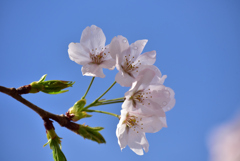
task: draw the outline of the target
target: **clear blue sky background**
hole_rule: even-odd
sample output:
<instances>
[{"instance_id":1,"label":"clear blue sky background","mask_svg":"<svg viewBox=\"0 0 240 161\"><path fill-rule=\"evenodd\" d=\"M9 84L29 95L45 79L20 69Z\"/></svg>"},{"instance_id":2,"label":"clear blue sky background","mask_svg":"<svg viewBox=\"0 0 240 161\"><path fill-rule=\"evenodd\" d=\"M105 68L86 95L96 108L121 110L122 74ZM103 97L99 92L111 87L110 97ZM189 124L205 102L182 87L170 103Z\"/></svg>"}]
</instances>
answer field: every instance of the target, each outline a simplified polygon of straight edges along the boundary
<instances>
[{"instance_id":1,"label":"clear blue sky background","mask_svg":"<svg viewBox=\"0 0 240 161\"><path fill-rule=\"evenodd\" d=\"M121 35L127 37L130 43L140 39L149 39L144 51L157 50L157 60L155 64L163 74L169 75L164 84L176 92L176 105L171 111L167 112L168 127L154 134L147 134L147 138L150 144L150 151L143 156L138 156L127 147L121 153L115 133L118 120L114 117L102 114L96 114L91 118L81 120L79 123L85 123L91 126L102 126L106 128L102 132L108 144L97 145L97 143L87 140L61 127L55 121L54 125L58 134L62 139L63 151L69 161L103 159L107 161L138 160L185 161L203 161L208 160L209 156L207 141L210 132L217 126L232 118L239 109L240 103L240 1L236 0L155 0L143 1L139 0L103 1L60 0L36 1L28 0L14 1L0 0L0 84L7 87L18 87L36 81L44 74L48 74L47 79L56 79L76 81L74 87L69 92L58 95L49 95L41 93L24 95L25 98L42 108L57 114L65 113L84 93L91 79L81 75L81 66L70 60L67 51L69 42L79 42L82 31L87 26L94 24L101 27L106 36L108 45L114 36ZM37 114L25 106L5 94L0 93L0 106L1 112L0 123L1 127L0 138L0 160L9 161L21 160L48 161L53 160L49 146L42 148L47 141L43 122ZM87 98L89 104L111 85L117 72L116 68L114 71L103 70L107 77L103 79L96 78ZM117 85L104 97L108 99L120 97L129 89ZM122 104L106 105L95 109L105 110L119 114Z\"/></svg>"}]
</instances>

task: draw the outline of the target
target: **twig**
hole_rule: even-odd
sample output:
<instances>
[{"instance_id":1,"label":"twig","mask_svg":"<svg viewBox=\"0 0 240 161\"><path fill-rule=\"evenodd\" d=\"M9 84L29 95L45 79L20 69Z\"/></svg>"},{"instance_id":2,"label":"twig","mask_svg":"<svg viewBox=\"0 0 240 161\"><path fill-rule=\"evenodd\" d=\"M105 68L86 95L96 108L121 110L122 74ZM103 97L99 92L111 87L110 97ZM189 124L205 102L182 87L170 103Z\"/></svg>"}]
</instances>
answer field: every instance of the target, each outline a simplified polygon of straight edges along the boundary
<instances>
[{"instance_id":1,"label":"twig","mask_svg":"<svg viewBox=\"0 0 240 161\"><path fill-rule=\"evenodd\" d=\"M79 125L75 123L70 121L66 116L62 114L63 115L56 115L47 111L44 110L37 106L25 99L20 95L21 93L20 91L14 88L8 88L1 86L0 87L0 92L4 93L12 97L25 105L30 108L34 111L39 114L39 115L43 120L49 118L57 122L62 126L65 127L70 130L78 134L77 132L79 128Z\"/></svg>"}]
</instances>

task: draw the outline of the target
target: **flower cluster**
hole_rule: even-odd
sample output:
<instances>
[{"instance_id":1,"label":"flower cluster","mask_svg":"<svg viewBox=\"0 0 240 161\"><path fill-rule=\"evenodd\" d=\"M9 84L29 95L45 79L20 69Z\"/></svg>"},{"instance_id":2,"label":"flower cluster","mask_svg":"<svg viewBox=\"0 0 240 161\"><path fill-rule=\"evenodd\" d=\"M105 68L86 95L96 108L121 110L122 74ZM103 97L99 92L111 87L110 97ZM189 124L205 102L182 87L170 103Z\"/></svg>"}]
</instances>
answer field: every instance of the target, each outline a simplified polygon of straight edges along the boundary
<instances>
[{"instance_id":1,"label":"flower cluster","mask_svg":"<svg viewBox=\"0 0 240 161\"><path fill-rule=\"evenodd\" d=\"M82 33L80 43L70 43L68 51L70 59L81 65L82 65L82 75L105 78L102 68L106 68L112 70L116 67L119 72L116 74L115 81L121 85L121 86L130 87L130 90L125 93L125 100L122 105L120 120L117 126L116 133L121 150L128 145L137 155L143 155L143 148L146 153L149 147L149 144L144 133L154 133L158 131L163 127L167 127L165 112L171 109L175 104L174 91L170 88L163 85L167 75L162 76L160 71L154 64L156 60L156 51L152 51L141 54L148 40L139 40L129 45L128 41L125 37L121 36L114 37L109 45L105 46L106 38L103 32L99 27L92 25L91 27L87 27Z\"/></svg>"}]
</instances>

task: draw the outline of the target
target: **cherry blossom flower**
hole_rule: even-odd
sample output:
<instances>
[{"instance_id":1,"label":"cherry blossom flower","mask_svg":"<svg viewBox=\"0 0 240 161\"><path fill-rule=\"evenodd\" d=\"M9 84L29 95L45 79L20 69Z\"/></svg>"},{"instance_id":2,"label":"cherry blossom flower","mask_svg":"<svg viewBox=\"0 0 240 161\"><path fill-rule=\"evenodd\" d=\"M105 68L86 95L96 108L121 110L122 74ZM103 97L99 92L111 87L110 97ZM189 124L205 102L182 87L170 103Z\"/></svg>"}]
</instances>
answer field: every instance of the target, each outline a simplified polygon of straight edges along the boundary
<instances>
[{"instance_id":1,"label":"cherry blossom flower","mask_svg":"<svg viewBox=\"0 0 240 161\"><path fill-rule=\"evenodd\" d=\"M152 65L155 63L156 57L156 51L152 51L141 54L148 40L139 40L129 45L128 40L124 37L122 36L118 36L113 38L109 46L110 53L112 57L112 58L116 60L116 68L118 69L119 73L118 72L115 78L116 82L123 86L129 87L135 79L140 71L144 69L146 65Z\"/></svg>"},{"instance_id":2,"label":"cherry blossom flower","mask_svg":"<svg viewBox=\"0 0 240 161\"><path fill-rule=\"evenodd\" d=\"M209 138L210 158L209 160L212 161L240 161L240 112L234 119L223 124L212 131Z\"/></svg>"},{"instance_id":3,"label":"cherry blossom flower","mask_svg":"<svg viewBox=\"0 0 240 161\"><path fill-rule=\"evenodd\" d=\"M171 109L175 104L174 92L171 88L167 87L166 87L162 84L165 80L166 76L161 77L161 75L160 71L155 68L157 67L154 67L155 70L150 69L152 68L147 68L141 71L135 82L133 82L131 89L127 92L125 94L125 98L126 98L123 104L122 103L122 108L132 111L133 111L147 115L153 115L153 114L160 117L164 117L165 116L165 112Z\"/></svg>"},{"instance_id":4,"label":"cherry blossom flower","mask_svg":"<svg viewBox=\"0 0 240 161\"><path fill-rule=\"evenodd\" d=\"M143 155L143 148L145 152L148 152L149 146L149 144L146 138L145 133L154 133L158 131L163 127L167 127L166 122L166 118L164 117L149 116L145 116L140 114L128 111L124 109L122 110L121 111L121 117L119 122L117 126L116 134L118 139L118 143L121 149L121 150L127 146L128 145L132 151L133 150L136 154L141 155Z\"/></svg>"},{"instance_id":5,"label":"cherry blossom flower","mask_svg":"<svg viewBox=\"0 0 240 161\"><path fill-rule=\"evenodd\" d=\"M71 43L70 42L68 51L69 55L69 58L79 64L82 65L82 74L87 76L91 76L104 78L105 76L103 72L102 68L106 68L112 70L114 69L115 65L115 60L111 57L108 46L105 46L106 38L102 30L98 27L94 25L90 26L92 27L87 27L83 30L81 38L80 43Z\"/></svg>"}]
</instances>

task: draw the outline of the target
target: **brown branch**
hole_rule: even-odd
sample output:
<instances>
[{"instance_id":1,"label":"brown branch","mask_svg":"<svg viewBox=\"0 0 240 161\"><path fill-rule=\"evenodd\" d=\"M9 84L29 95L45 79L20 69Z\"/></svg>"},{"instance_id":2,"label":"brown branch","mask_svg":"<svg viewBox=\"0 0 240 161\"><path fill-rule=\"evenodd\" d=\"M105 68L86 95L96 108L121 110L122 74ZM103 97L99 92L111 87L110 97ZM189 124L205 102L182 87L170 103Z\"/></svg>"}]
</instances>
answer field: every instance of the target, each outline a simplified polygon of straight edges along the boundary
<instances>
[{"instance_id":1,"label":"brown branch","mask_svg":"<svg viewBox=\"0 0 240 161\"><path fill-rule=\"evenodd\" d=\"M50 119L54 120L60 124L61 126L65 127L70 130L78 134L77 132L79 128L79 125L70 121L66 116L62 114L63 115L56 115L47 111L44 110L30 102L22 97L19 93L15 88L8 88L1 86L0 87L0 92L4 93L12 97L25 105L30 108L34 111L39 114L39 115L43 120L46 119L50 118Z\"/></svg>"}]
</instances>

